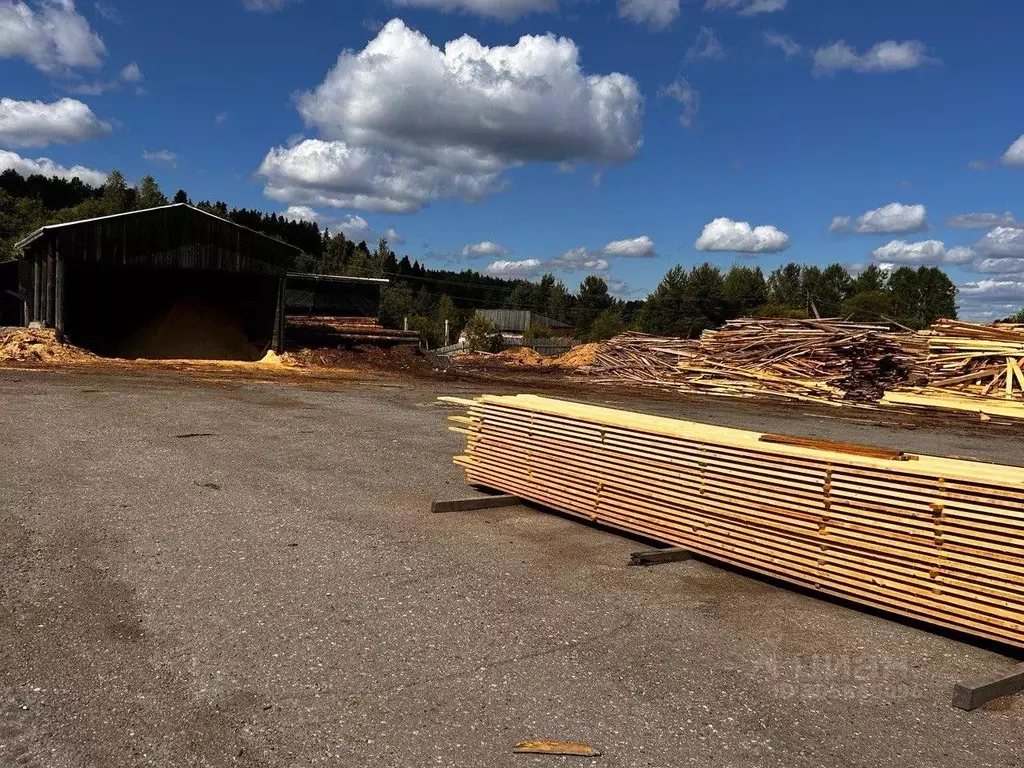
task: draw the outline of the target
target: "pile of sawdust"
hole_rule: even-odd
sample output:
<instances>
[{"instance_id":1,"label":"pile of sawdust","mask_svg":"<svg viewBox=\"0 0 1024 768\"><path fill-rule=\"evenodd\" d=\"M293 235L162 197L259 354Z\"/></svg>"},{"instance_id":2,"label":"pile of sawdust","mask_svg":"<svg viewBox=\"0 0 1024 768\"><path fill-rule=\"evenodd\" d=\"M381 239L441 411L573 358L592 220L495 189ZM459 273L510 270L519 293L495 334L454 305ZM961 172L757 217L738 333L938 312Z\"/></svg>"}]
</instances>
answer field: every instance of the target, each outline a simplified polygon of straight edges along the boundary
<instances>
[{"instance_id":1,"label":"pile of sawdust","mask_svg":"<svg viewBox=\"0 0 1024 768\"><path fill-rule=\"evenodd\" d=\"M239 318L226 310L191 300L181 300L164 313L159 313L138 329L117 351L119 357L130 359L178 359L256 361L259 353L246 335Z\"/></svg>"},{"instance_id":2,"label":"pile of sawdust","mask_svg":"<svg viewBox=\"0 0 1024 768\"><path fill-rule=\"evenodd\" d=\"M0 362L23 362L70 363L94 360L95 356L84 349L60 342L54 329L11 328L6 330L0 329Z\"/></svg>"},{"instance_id":3,"label":"pile of sawdust","mask_svg":"<svg viewBox=\"0 0 1024 768\"><path fill-rule=\"evenodd\" d=\"M567 352L550 360L547 364L564 368L579 368L591 365L593 364L602 346L600 342L595 342L577 346L571 349Z\"/></svg>"},{"instance_id":4,"label":"pile of sawdust","mask_svg":"<svg viewBox=\"0 0 1024 768\"><path fill-rule=\"evenodd\" d=\"M271 367L300 367L300 362L291 354L286 352L279 355L272 350L268 350L266 354L258 362L259 365Z\"/></svg>"},{"instance_id":5,"label":"pile of sawdust","mask_svg":"<svg viewBox=\"0 0 1024 768\"><path fill-rule=\"evenodd\" d=\"M525 347L518 347L505 350L494 355L491 359L509 364L528 366L542 366L547 364L547 359L531 348Z\"/></svg>"}]
</instances>

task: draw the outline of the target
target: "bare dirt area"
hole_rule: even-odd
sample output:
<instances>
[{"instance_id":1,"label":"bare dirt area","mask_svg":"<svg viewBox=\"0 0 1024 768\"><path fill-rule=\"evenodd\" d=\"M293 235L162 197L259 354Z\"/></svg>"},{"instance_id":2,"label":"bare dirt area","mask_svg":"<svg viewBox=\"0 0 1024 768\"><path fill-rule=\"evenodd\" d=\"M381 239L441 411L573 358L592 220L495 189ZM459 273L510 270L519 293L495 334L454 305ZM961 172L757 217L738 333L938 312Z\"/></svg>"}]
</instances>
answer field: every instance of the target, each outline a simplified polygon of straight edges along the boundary
<instances>
[{"instance_id":1,"label":"bare dirt area","mask_svg":"<svg viewBox=\"0 0 1024 768\"><path fill-rule=\"evenodd\" d=\"M448 431L438 395L539 390L622 407L758 430L1021 463L1005 449L1020 432L979 423L939 423L842 409L588 388L567 376L537 377L529 388L499 371L481 379L350 366L345 378L198 376L186 368L24 367L0 370L0 700L0 766L478 766L587 764L597 766L1009 766L1020 761L1016 738L1024 721L1021 699L1008 699L968 714L950 707L951 684L1001 671L1016 660L1007 651L819 598L703 561L629 569L629 554L646 544L527 506L430 516L430 501L468 495L460 471L450 463L463 438ZM588 759L512 755L513 744L533 738L590 743L604 754Z\"/></svg>"}]
</instances>

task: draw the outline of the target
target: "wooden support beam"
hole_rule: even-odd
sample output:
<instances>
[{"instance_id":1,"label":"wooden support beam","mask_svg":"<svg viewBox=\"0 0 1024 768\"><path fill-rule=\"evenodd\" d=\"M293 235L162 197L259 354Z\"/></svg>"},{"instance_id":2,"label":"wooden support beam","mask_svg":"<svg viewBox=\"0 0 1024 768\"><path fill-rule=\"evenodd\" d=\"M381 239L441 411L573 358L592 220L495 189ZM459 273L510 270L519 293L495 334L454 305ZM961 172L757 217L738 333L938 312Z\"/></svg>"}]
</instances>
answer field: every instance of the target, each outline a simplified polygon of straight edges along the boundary
<instances>
[{"instance_id":1,"label":"wooden support beam","mask_svg":"<svg viewBox=\"0 0 1024 768\"><path fill-rule=\"evenodd\" d=\"M56 256L55 277L55 298L54 325L59 337L64 333L65 317L65 261L62 255L58 252Z\"/></svg>"},{"instance_id":2,"label":"wooden support beam","mask_svg":"<svg viewBox=\"0 0 1024 768\"><path fill-rule=\"evenodd\" d=\"M431 508L431 513L441 513L459 511L468 511L513 506L524 503L519 496L504 494L494 495L446 501L433 501Z\"/></svg>"},{"instance_id":3,"label":"wooden support beam","mask_svg":"<svg viewBox=\"0 0 1024 768\"><path fill-rule=\"evenodd\" d=\"M30 322L39 322L42 318L42 282L41 255L36 254L33 260L33 275L32 304Z\"/></svg>"},{"instance_id":4,"label":"wooden support beam","mask_svg":"<svg viewBox=\"0 0 1024 768\"><path fill-rule=\"evenodd\" d=\"M647 566L673 562L678 562L690 560L693 556L692 551L682 548L675 547L663 549L633 552L630 557L629 566Z\"/></svg>"},{"instance_id":5,"label":"wooden support beam","mask_svg":"<svg viewBox=\"0 0 1024 768\"><path fill-rule=\"evenodd\" d=\"M56 278L55 271L55 260L51 245L51 250L47 253L45 263L46 282L45 283L45 309L46 307L45 322L48 327L54 327L55 315L55 282Z\"/></svg>"},{"instance_id":6,"label":"wooden support beam","mask_svg":"<svg viewBox=\"0 0 1024 768\"><path fill-rule=\"evenodd\" d=\"M284 350L285 340L285 328L286 326L285 315L286 276L279 277L272 343L272 347L277 354L281 354Z\"/></svg>"},{"instance_id":7,"label":"wooden support beam","mask_svg":"<svg viewBox=\"0 0 1024 768\"><path fill-rule=\"evenodd\" d=\"M955 685L952 703L954 707L968 711L973 710L992 700L1014 694L1024 690L1024 664L1019 664L1000 675L967 683Z\"/></svg>"}]
</instances>

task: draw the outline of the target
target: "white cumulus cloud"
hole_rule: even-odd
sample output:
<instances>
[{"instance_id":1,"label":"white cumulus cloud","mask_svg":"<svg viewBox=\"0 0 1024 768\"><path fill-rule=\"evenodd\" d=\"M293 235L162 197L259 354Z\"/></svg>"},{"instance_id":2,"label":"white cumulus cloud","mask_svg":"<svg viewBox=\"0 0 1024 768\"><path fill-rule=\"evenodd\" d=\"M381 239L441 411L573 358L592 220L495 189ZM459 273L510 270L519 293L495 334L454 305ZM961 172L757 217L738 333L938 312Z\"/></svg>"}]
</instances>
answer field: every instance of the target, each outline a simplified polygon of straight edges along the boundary
<instances>
[{"instance_id":1,"label":"white cumulus cloud","mask_svg":"<svg viewBox=\"0 0 1024 768\"><path fill-rule=\"evenodd\" d=\"M1024 228L1001 226L993 229L989 232L975 245L975 249L981 254L988 257L1003 258L1024 257Z\"/></svg>"},{"instance_id":2,"label":"white cumulus cloud","mask_svg":"<svg viewBox=\"0 0 1024 768\"><path fill-rule=\"evenodd\" d=\"M752 227L749 223L722 217L715 219L706 226L695 244L697 251L713 251L747 253L776 253L786 250L790 244L790 236L771 225Z\"/></svg>"},{"instance_id":3,"label":"white cumulus cloud","mask_svg":"<svg viewBox=\"0 0 1024 768\"><path fill-rule=\"evenodd\" d=\"M909 242L901 240L894 240L872 252L872 257L879 261L890 264L933 265L964 264L973 260L976 255L972 248L966 247L955 247L947 249L943 242L936 240L930 240L915 242Z\"/></svg>"},{"instance_id":4,"label":"white cumulus cloud","mask_svg":"<svg viewBox=\"0 0 1024 768\"><path fill-rule=\"evenodd\" d=\"M437 9L444 12L461 12L510 21L531 13L556 11L559 5L558 0L395 0L398 5Z\"/></svg>"},{"instance_id":5,"label":"white cumulus cloud","mask_svg":"<svg viewBox=\"0 0 1024 768\"><path fill-rule=\"evenodd\" d=\"M394 227L388 227L381 236L386 239L390 245L404 245L406 242L406 238Z\"/></svg>"},{"instance_id":6,"label":"white cumulus cloud","mask_svg":"<svg viewBox=\"0 0 1024 768\"><path fill-rule=\"evenodd\" d=\"M0 145L15 147L43 147L53 143L67 144L101 138L109 135L113 129L110 124L99 119L86 104L72 98L63 98L51 103L39 101L20 101L3 97L0 101Z\"/></svg>"},{"instance_id":7,"label":"white cumulus cloud","mask_svg":"<svg viewBox=\"0 0 1024 768\"><path fill-rule=\"evenodd\" d=\"M999 226L1016 226L1016 221L1012 213L1008 211L1002 214L990 213L973 213L951 216L946 220L945 225L952 228L973 229L988 229Z\"/></svg>"},{"instance_id":8,"label":"white cumulus cloud","mask_svg":"<svg viewBox=\"0 0 1024 768\"><path fill-rule=\"evenodd\" d=\"M841 234L847 233L868 234L891 234L920 232L928 229L925 205L906 205L894 202L880 208L866 212L853 221L851 216L838 216L833 219L829 227L830 232Z\"/></svg>"},{"instance_id":9,"label":"white cumulus cloud","mask_svg":"<svg viewBox=\"0 0 1024 768\"><path fill-rule=\"evenodd\" d=\"M22 58L43 72L56 74L76 68L99 68L107 49L102 40L91 28L87 20L77 12L73 0L40 0L31 5L21 0L0 0L0 58Z\"/></svg>"},{"instance_id":10,"label":"white cumulus cloud","mask_svg":"<svg viewBox=\"0 0 1024 768\"><path fill-rule=\"evenodd\" d=\"M612 258L651 258L657 255L653 239L646 235L635 238L613 241L607 244L601 251L602 255Z\"/></svg>"},{"instance_id":11,"label":"white cumulus cloud","mask_svg":"<svg viewBox=\"0 0 1024 768\"><path fill-rule=\"evenodd\" d=\"M658 30L667 28L680 16L680 0L619 0L618 5L619 17L646 25L653 29Z\"/></svg>"},{"instance_id":12,"label":"white cumulus cloud","mask_svg":"<svg viewBox=\"0 0 1024 768\"><path fill-rule=\"evenodd\" d=\"M108 174L103 172L78 165L69 167L61 165L48 158L43 157L35 159L25 158L14 152L0 150L0 172L11 169L26 177L30 175L39 174L49 177L56 176L63 179L70 180L76 177L85 183L94 186L100 186L105 183Z\"/></svg>"},{"instance_id":13,"label":"white cumulus cloud","mask_svg":"<svg viewBox=\"0 0 1024 768\"><path fill-rule=\"evenodd\" d=\"M1020 277L1016 278L997 277L963 284L959 286L960 294L966 297L970 297L976 301L981 300L988 302L1010 299L1019 299L1024 298L1024 278Z\"/></svg>"},{"instance_id":14,"label":"white cumulus cloud","mask_svg":"<svg viewBox=\"0 0 1024 768\"><path fill-rule=\"evenodd\" d=\"M814 74L821 76L832 75L841 70L847 70L864 73L877 73L898 71L912 69L928 64L938 63L937 60L926 55L927 47L921 41L908 41L901 43L891 40L876 44L863 54L858 54L855 49L842 40L819 48L814 53Z\"/></svg>"},{"instance_id":15,"label":"white cumulus cloud","mask_svg":"<svg viewBox=\"0 0 1024 768\"><path fill-rule=\"evenodd\" d=\"M606 259L591 253L586 247L579 247L568 251L552 259L545 265L549 268L565 271L579 271L602 272L610 269L610 264Z\"/></svg>"},{"instance_id":16,"label":"white cumulus cloud","mask_svg":"<svg viewBox=\"0 0 1024 768\"><path fill-rule=\"evenodd\" d=\"M1024 135L1021 135L1007 150L1002 157L1002 163L1007 166L1020 168L1024 168Z\"/></svg>"},{"instance_id":17,"label":"white cumulus cloud","mask_svg":"<svg viewBox=\"0 0 1024 768\"><path fill-rule=\"evenodd\" d=\"M307 125L318 129L321 137L271 149L260 168L269 197L291 203L411 213L441 198L479 200L504 188L503 171L529 162L621 164L635 158L641 143L642 98L636 81L622 74L586 75L580 66L579 51L573 40L552 36L525 36L512 46L485 47L468 34L439 48L395 18L361 51L344 51L319 88L297 96L297 106Z\"/></svg>"},{"instance_id":18,"label":"white cumulus cloud","mask_svg":"<svg viewBox=\"0 0 1024 768\"><path fill-rule=\"evenodd\" d=\"M703 8L708 11L717 10L735 10L741 15L755 15L763 13L770 13L784 10L787 5L787 0L707 0Z\"/></svg>"},{"instance_id":19,"label":"white cumulus cloud","mask_svg":"<svg viewBox=\"0 0 1024 768\"><path fill-rule=\"evenodd\" d=\"M525 279L537 276L541 272L543 265L539 259L533 258L519 261L498 260L491 263L483 270L484 274L492 276L512 279L517 278Z\"/></svg>"},{"instance_id":20,"label":"white cumulus cloud","mask_svg":"<svg viewBox=\"0 0 1024 768\"><path fill-rule=\"evenodd\" d=\"M468 244L461 249L460 253L463 258L478 258L480 257L495 258L508 255L509 251L501 245L491 241L484 241L473 244Z\"/></svg>"},{"instance_id":21,"label":"white cumulus cloud","mask_svg":"<svg viewBox=\"0 0 1024 768\"><path fill-rule=\"evenodd\" d=\"M1005 274L1019 274L1024 273L1024 256L1019 257L986 258L976 263L974 268L979 272Z\"/></svg>"},{"instance_id":22,"label":"white cumulus cloud","mask_svg":"<svg viewBox=\"0 0 1024 768\"><path fill-rule=\"evenodd\" d=\"M279 215L284 218L296 221L314 222L319 223L322 218L321 214L309 206L290 206L283 212Z\"/></svg>"}]
</instances>

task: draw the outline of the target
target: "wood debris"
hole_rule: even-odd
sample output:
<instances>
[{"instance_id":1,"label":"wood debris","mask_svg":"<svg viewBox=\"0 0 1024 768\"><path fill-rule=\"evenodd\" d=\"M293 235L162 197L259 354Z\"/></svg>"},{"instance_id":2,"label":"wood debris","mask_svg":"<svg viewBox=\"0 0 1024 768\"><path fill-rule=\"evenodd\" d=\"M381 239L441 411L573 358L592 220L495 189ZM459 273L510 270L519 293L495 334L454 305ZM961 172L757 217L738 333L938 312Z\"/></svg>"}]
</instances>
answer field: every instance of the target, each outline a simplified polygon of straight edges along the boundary
<instances>
[{"instance_id":1,"label":"wood debris","mask_svg":"<svg viewBox=\"0 0 1024 768\"><path fill-rule=\"evenodd\" d=\"M803 441L527 395L483 396L473 399L441 398L467 407L467 415L450 417L453 430L466 435L466 450L454 462L465 469L467 481L762 574L908 617L1024 648L1024 468L847 445Z\"/></svg>"},{"instance_id":2,"label":"wood debris","mask_svg":"<svg viewBox=\"0 0 1024 768\"><path fill-rule=\"evenodd\" d=\"M915 353L899 343L904 334L890 331L888 327L831 320L803 320L744 318L730 321L720 330L706 331L696 340L654 337L636 333L623 334L607 342L587 371L604 383L631 381L642 385L693 392L740 397L764 395L832 403L875 403L886 389L905 379Z\"/></svg>"},{"instance_id":3,"label":"wood debris","mask_svg":"<svg viewBox=\"0 0 1024 768\"><path fill-rule=\"evenodd\" d=\"M1024 326L1011 324L984 325L943 319L905 341L905 345L916 345L922 352L911 367L910 383L916 386L899 388L884 395L883 403L935 411L959 411L977 413L981 418L1022 419L1024 414Z\"/></svg>"}]
</instances>

